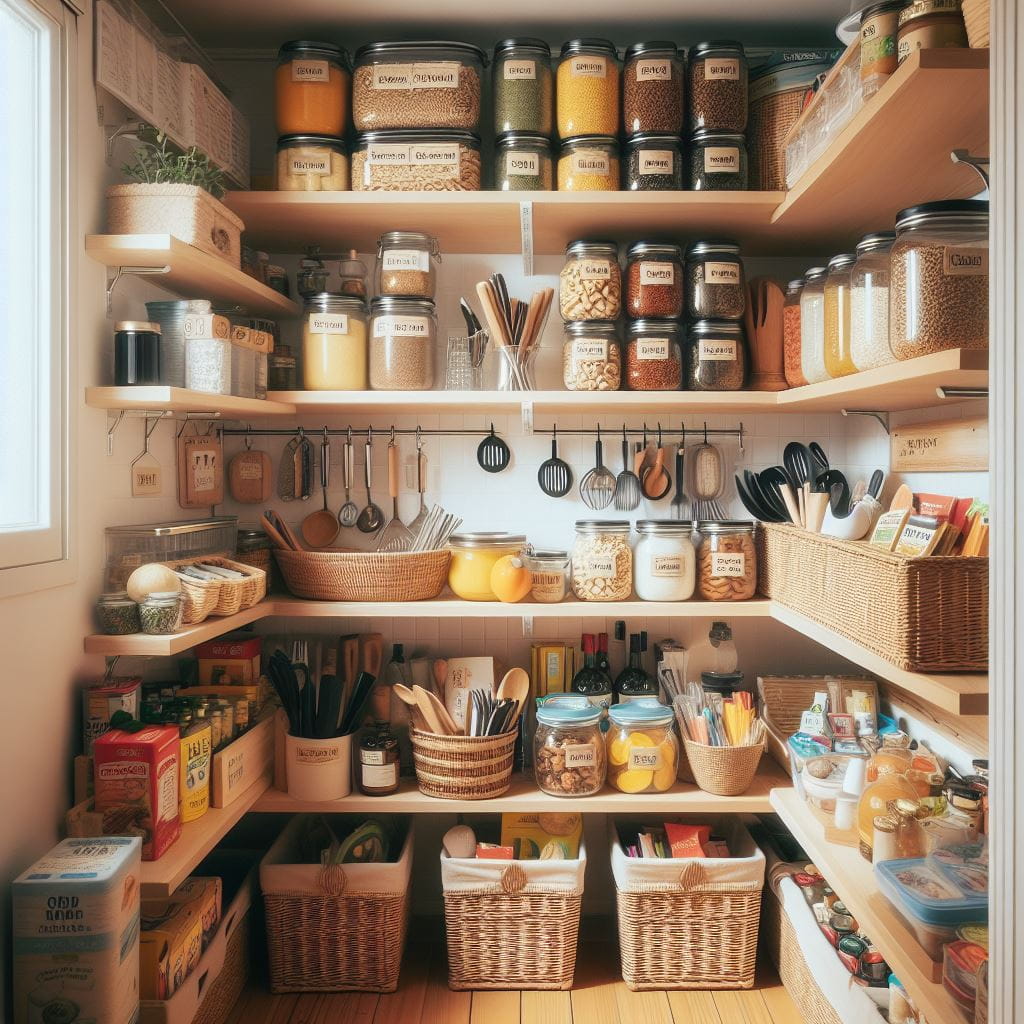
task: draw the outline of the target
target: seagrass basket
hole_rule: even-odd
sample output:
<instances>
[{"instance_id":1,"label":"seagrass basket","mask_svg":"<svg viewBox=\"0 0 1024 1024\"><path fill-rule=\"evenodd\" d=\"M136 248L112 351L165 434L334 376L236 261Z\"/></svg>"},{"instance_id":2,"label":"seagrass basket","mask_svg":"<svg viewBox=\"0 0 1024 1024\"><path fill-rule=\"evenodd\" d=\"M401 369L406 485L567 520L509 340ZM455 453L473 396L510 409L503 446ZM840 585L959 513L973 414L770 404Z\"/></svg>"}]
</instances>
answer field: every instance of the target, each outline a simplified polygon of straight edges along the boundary
<instances>
[{"instance_id":1,"label":"seagrass basket","mask_svg":"<svg viewBox=\"0 0 1024 1024\"><path fill-rule=\"evenodd\" d=\"M436 799L483 800L502 795L510 788L514 759L514 750L518 731L514 729L499 736L489 737L440 735L411 728L410 736L418 785L421 792Z\"/></svg>"},{"instance_id":2,"label":"seagrass basket","mask_svg":"<svg viewBox=\"0 0 1024 1024\"><path fill-rule=\"evenodd\" d=\"M445 550L416 553L351 552L343 551L296 551L275 549L274 554L288 590L295 596L314 600L341 601L407 602L434 599L441 593L447 581L450 552Z\"/></svg>"},{"instance_id":3,"label":"seagrass basket","mask_svg":"<svg viewBox=\"0 0 1024 1024\"><path fill-rule=\"evenodd\" d=\"M746 792L754 780L764 748L764 743L745 746L711 746L695 742L684 737L684 744L690 768L696 783L701 790L719 796L737 796Z\"/></svg>"},{"instance_id":4,"label":"seagrass basket","mask_svg":"<svg viewBox=\"0 0 1024 1024\"><path fill-rule=\"evenodd\" d=\"M202 622L210 615L231 615L254 606L267 595L267 573L262 569L220 556L202 556L204 557L169 561L163 563L174 569L200 561L217 566L222 566L244 574L245 580L206 581L178 575L184 599L183 624L196 624Z\"/></svg>"}]
</instances>

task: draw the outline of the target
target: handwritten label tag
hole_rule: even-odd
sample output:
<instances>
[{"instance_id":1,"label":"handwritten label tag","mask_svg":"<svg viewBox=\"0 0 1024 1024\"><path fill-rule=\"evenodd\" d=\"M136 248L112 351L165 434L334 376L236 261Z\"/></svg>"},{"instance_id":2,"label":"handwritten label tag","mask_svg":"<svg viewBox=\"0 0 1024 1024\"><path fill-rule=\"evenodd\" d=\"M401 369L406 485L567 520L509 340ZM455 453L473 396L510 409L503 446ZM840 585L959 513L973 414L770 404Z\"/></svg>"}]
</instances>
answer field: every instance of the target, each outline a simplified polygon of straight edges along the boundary
<instances>
[{"instance_id":1,"label":"handwritten label tag","mask_svg":"<svg viewBox=\"0 0 1024 1024\"><path fill-rule=\"evenodd\" d=\"M711 554L711 576L718 578L732 577L741 578L745 575L745 554L741 552L735 553L727 553L717 552Z\"/></svg>"},{"instance_id":2,"label":"handwritten label tag","mask_svg":"<svg viewBox=\"0 0 1024 1024\"><path fill-rule=\"evenodd\" d=\"M152 455L144 455L132 465L131 490L133 496L155 496L162 494L162 473L160 465Z\"/></svg>"}]
</instances>

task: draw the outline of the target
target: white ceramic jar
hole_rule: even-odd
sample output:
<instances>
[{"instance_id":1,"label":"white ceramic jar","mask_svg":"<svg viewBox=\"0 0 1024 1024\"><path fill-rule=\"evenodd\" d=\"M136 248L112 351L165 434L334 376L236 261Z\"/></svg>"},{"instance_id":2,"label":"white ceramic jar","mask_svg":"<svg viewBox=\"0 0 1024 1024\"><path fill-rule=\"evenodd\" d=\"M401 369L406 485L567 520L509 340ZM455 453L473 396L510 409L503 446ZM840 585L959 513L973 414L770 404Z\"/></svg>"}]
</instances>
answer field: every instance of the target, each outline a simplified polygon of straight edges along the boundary
<instances>
[{"instance_id":1,"label":"white ceramic jar","mask_svg":"<svg viewBox=\"0 0 1024 1024\"><path fill-rule=\"evenodd\" d=\"M681 601L689 599L693 594L696 582L696 556L692 538L693 524L686 520L640 520L634 526L640 538L634 550L634 588L640 600L655 601Z\"/></svg>"}]
</instances>

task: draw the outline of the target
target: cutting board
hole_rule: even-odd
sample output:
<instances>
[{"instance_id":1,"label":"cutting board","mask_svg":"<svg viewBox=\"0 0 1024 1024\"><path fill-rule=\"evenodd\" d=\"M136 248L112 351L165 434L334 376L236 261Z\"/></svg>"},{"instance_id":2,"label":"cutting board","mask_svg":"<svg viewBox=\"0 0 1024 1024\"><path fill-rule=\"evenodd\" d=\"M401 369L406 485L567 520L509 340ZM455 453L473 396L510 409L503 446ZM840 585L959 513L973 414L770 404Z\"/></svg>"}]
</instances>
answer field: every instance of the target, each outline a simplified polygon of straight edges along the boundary
<instances>
[{"instance_id":1,"label":"cutting board","mask_svg":"<svg viewBox=\"0 0 1024 1024\"><path fill-rule=\"evenodd\" d=\"M247 450L235 455L231 460L228 467L228 486L231 497L237 502L247 504L264 504L270 497L273 490L273 472L271 458L266 452L255 450Z\"/></svg>"},{"instance_id":2,"label":"cutting board","mask_svg":"<svg viewBox=\"0 0 1024 1024\"><path fill-rule=\"evenodd\" d=\"M219 430L203 435L191 435L183 433L177 440L177 477L179 506L183 508L206 508L224 502L223 444Z\"/></svg>"}]
</instances>

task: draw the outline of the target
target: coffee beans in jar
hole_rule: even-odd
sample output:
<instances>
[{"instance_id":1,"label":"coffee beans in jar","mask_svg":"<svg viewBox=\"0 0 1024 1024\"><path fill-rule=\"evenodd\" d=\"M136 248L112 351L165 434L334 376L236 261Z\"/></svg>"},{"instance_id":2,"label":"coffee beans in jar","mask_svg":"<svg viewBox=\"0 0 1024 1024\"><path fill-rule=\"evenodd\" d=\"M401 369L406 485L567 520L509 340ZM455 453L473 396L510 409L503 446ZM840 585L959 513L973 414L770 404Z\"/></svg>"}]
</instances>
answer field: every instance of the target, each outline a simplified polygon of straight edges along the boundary
<instances>
[{"instance_id":1,"label":"coffee beans in jar","mask_svg":"<svg viewBox=\"0 0 1024 1024\"><path fill-rule=\"evenodd\" d=\"M757 560L753 521L699 521L696 528L701 537L698 553L698 592L702 599L712 601L733 601L750 599L755 595L757 588Z\"/></svg>"},{"instance_id":2,"label":"coffee beans in jar","mask_svg":"<svg viewBox=\"0 0 1024 1024\"><path fill-rule=\"evenodd\" d=\"M558 190L570 192L599 191L617 191L620 187L620 164L618 141L612 136L587 135L568 138L561 143L557 171Z\"/></svg>"},{"instance_id":3,"label":"coffee beans in jar","mask_svg":"<svg viewBox=\"0 0 1024 1024\"><path fill-rule=\"evenodd\" d=\"M738 322L719 320L698 320L690 326L687 339L687 365L685 385L691 391L736 391L745 388L747 377L748 357L745 337L742 325Z\"/></svg>"},{"instance_id":4,"label":"coffee beans in jar","mask_svg":"<svg viewBox=\"0 0 1024 1024\"><path fill-rule=\"evenodd\" d=\"M565 341L563 347L563 384L568 391L614 391L621 387L621 349L614 323L603 321L575 321L565 324Z\"/></svg>"},{"instance_id":5,"label":"coffee beans in jar","mask_svg":"<svg viewBox=\"0 0 1024 1024\"><path fill-rule=\"evenodd\" d=\"M578 520L575 525L576 537L572 552L572 589L578 600L594 602L626 600L631 596L633 584L633 565L632 550L629 543L630 523L626 521Z\"/></svg>"},{"instance_id":6,"label":"coffee beans in jar","mask_svg":"<svg viewBox=\"0 0 1024 1024\"><path fill-rule=\"evenodd\" d=\"M548 43L536 38L511 38L499 42L495 48L493 62L493 88L494 130L496 135L508 132L533 132L549 137L553 132L554 88L550 50Z\"/></svg>"},{"instance_id":7,"label":"coffee beans in jar","mask_svg":"<svg viewBox=\"0 0 1024 1024\"><path fill-rule=\"evenodd\" d=\"M397 390L406 391L431 390L434 380L434 352L436 344L436 319L434 303L430 300L380 296L372 299L369 353L369 381L371 390Z\"/></svg>"},{"instance_id":8,"label":"coffee beans in jar","mask_svg":"<svg viewBox=\"0 0 1024 1024\"><path fill-rule=\"evenodd\" d=\"M635 43L626 50L623 71L623 121L626 134L653 132L679 135L683 132L684 110L684 60L676 45L668 41Z\"/></svg>"},{"instance_id":9,"label":"coffee beans in jar","mask_svg":"<svg viewBox=\"0 0 1024 1024\"><path fill-rule=\"evenodd\" d=\"M609 136L615 136L619 127L620 95L620 71L616 48L610 40L597 38L582 38L566 42L562 48L557 71L556 92L556 121L559 136L563 139L573 136L591 134Z\"/></svg>"},{"instance_id":10,"label":"coffee beans in jar","mask_svg":"<svg viewBox=\"0 0 1024 1024\"><path fill-rule=\"evenodd\" d=\"M690 145L690 189L697 191L718 191L745 190L748 185L748 158L744 136L739 134L705 131L701 130L692 135Z\"/></svg>"},{"instance_id":11,"label":"coffee beans in jar","mask_svg":"<svg viewBox=\"0 0 1024 1024\"><path fill-rule=\"evenodd\" d=\"M684 186L684 173L681 141L677 136L662 134L645 133L632 136L626 144L626 168L624 186L627 190L638 191L681 190Z\"/></svg>"},{"instance_id":12,"label":"coffee beans in jar","mask_svg":"<svg viewBox=\"0 0 1024 1024\"><path fill-rule=\"evenodd\" d=\"M673 320L641 319L629 323L626 351L626 380L628 389L635 391L672 391L680 389L682 373L682 352L679 323Z\"/></svg>"},{"instance_id":13,"label":"coffee beans in jar","mask_svg":"<svg viewBox=\"0 0 1024 1024\"><path fill-rule=\"evenodd\" d=\"M436 273L435 262L440 262L441 256L436 239L426 233L407 231L389 231L378 239L373 286L375 295L434 299L436 287Z\"/></svg>"},{"instance_id":14,"label":"coffee beans in jar","mask_svg":"<svg viewBox=\"0 0 1024 1024\"><path fill-rule=\"evenodd\" d=\"M507 132L498 136L495 143L494 185L497 190L508 191L548 191L554 188L554 175L550 141L546 136L534 133L520 132Z\"/></svg>"},{"instance_id":15,"label":"coffee beans in jar","mask_svg":"<svg viewBox=\"0 0 1024 1024\"><path fill-rule=\"evenodd\" d=\"M741 133L746 129L748 112L748 66L742 43L730 40L721 40L701 43L691 48L689 55L689 126L691 130L704 129L737 133Z\"/></svg>"},{"instance_id":16,"label":"coffee beans in jar","mask_svg":"<svg viewBox=\"0 0 1024 1024\"><path fill-rule=\"evenodd\" d=\"M352 191L475 191L481 188L480 140L476 135L457 131L411 130L366 132L357 137L351 160Z\"/></svg>"},{"instance_id":17,"label":"coffee beans in jar","mask_svg":"<svg viewBox=\"0 0 1024 1024\"><path fill-rule=\"evenodd\" d=\"M621 308L622 283L617 244L609 241L577 240L566 247L566 261L559 275L559 309L564 321L587 321L604 320L613 321L618 318Z\"/></svg>"},{"instance_id":18,"label":"coffee beans in jar","mask_svg":"<svg viewBox=\"0 0 1024 1024\"><path fill-rule=\"evenodd\" d=\"M670 243L640 241L632 244L626 254L626 311L628 316L635 318L654 318L677 319L683 315L683 266L680 246Z\"/></svg>"},{"instance_id":19,"label":"coffee beans in jar","mask_svg":"<svg viewBox=\"0 0 1024 1024\"><path fill-rule=\"evenodd\" d=\"M692 243L686 251L687 308L690 319L741 320L746 307L746 284L739 244L730 240L706 240Z\"/></svg>"}]
</instances>

